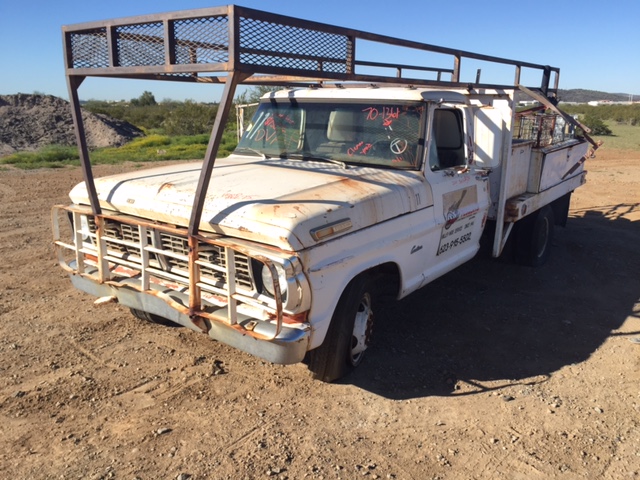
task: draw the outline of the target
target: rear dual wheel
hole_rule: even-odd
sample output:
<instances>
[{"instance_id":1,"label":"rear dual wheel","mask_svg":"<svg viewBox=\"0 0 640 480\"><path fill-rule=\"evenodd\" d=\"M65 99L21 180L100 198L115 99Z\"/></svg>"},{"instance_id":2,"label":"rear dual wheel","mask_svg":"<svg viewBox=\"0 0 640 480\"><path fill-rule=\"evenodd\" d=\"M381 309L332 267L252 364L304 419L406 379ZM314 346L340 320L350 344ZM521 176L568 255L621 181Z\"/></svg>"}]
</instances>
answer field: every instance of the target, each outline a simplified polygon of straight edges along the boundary
<instances>
[{"instance_id":1,"label":"rear dual wheel","mask_svg":"<svg viewBox=\"0 0 640 480\"><path fill-rule=\"evenodd\" d=\"M547 260L549 256L553 238L554 218L553 209L548 204L528 217L520 220L516 234L516 239L515 252L516 262L522 265L537 267L543 265Z\"/></svg>"}]
</instances>

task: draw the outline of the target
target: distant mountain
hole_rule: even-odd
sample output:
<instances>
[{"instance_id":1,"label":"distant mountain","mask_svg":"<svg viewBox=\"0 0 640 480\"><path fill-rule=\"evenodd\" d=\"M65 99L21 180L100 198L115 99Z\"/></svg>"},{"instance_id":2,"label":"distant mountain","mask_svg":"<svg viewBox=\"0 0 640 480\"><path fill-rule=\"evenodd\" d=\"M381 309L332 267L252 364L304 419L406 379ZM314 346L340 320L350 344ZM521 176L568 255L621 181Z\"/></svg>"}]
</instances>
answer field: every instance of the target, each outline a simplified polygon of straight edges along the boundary
<instances>
[{"instance_id":1,"label":"distant mountain","mask_svg":"<svg viewBox=\"0 0 640 480\"><path fill-rule=\"evenodd\" d=\"M629 101L629 94L621 93L610 93L598 91L582 89L558 89L558 95L560 102L567 102L586 103L591 101L606 100L616 102L625 102ZM640 100L640 95L634 95L634 100Z\"/></svg>"}]
</instances>

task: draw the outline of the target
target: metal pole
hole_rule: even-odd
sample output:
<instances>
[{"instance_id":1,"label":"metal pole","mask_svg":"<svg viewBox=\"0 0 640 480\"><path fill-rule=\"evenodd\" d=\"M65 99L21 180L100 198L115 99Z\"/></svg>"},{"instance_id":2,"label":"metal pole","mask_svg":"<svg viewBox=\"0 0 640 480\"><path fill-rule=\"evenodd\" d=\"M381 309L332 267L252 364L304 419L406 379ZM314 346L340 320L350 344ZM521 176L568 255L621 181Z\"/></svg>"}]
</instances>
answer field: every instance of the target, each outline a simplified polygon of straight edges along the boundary
<instances>
[{"instance_id":1,"label":"metal pole","mask_svg":"<svg viewBox=\"0 0 640 480\"><path fill-rule=\"evenodd\" d=\"M454 63L452 75L451 80L451 82L459 82L460 80L461 57L461 55L459 54L455 54L454 57Z\"/></svg>"},{"instance_id":2,"label":"metal pole","mask_svg":"<svg viewBox=\"0 0 640 480\"><path fill-rule=\"evenodd\" d=\"M215 121L212 130L212 134L205 155L202 171L200 175L191 214L188 232L189 235L197 235L202 215L205 200L215 160L221 141L224 131L224 127L226 123L233 100L237 85L246 79L250 75L242 73L236 71L229 74L227 78L222 97L221 102L218 107Z\"/></svg>"},{"instance_id":3,"label":"metal pole","mask_svg":"<svg viewBox=\"0 0 640 480\"><path fill-rule=\"evenodd\" d=\"M551 74L551 67L549 66L545 66L543 70L543 75L542 80L541 89L544 95L547 96L548 94L550 80Z\"/></svg>"},{"instance_id":4,"label":"metal pole","mask_svg":"<svg viewBox=\"0 0 640 480\"><path fill-rule=\"evenodd\" d=\"M67 82L72 116L74 123L76 139L78 146L83 175L92 211L94 215L99 215L101 211L96 189L87 146L85 132L78 94L78 88L83 81L85 77L71 76L67 75Z\"/></svg>"}]
</instances>

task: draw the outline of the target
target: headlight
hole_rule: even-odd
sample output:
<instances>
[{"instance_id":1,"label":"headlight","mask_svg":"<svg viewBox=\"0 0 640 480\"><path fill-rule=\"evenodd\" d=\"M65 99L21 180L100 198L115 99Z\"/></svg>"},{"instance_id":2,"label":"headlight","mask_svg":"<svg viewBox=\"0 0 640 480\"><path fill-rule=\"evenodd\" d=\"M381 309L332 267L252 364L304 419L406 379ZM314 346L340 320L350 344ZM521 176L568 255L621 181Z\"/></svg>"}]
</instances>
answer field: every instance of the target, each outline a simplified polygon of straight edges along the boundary
<instances>
[{"instance_id":1,"label":"headlight","mask_svg":"<svg viewBox=\"0 0 640 480\"><path fill-rule=\"evenodd\" d=\"M270 295L275 296L273 285L273 281L272 277L271 272L268 267L264 265L261 272L262 282L264 288ZM283 299L286 298L287 288L287 282L286 273L284 269L281 265L275 264L274 265L278 275L278 281Z\"/></svg>"}]
</instances>

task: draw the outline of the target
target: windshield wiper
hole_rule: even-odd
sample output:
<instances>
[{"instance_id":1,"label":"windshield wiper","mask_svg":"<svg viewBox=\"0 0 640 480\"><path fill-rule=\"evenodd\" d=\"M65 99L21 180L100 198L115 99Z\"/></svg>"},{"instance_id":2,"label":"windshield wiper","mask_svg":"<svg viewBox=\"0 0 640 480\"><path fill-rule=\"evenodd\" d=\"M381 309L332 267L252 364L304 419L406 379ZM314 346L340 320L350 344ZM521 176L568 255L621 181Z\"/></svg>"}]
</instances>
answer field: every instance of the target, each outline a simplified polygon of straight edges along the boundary
<instances>
[{"instance_id":1,"label":"windshield wiper","mask_svg":"<svg viewBox=\"0 0 640 480\"><path fill-rule=\"evenodd\" d=\"M264 159L270 159L271 157L263 152L260 151L256 149L248 147L239 147L234 150L234 153L241 151L249 151L254 153L258 155Z\"/></svg>"},{"instance_id":2,"label":"windshield wiper","mask_svg":"<svg viewBox=\"0 0 640 480\"><path fill-rule=\"evenodd\" d=\"M350 168L348 164L342 161L330 158L313 156L302 154L290 154L286 157L293 159L297 159L307 161L318 161L330 163L341 166L342 168L346 169Z\"/></svg>"}]
</instances>

